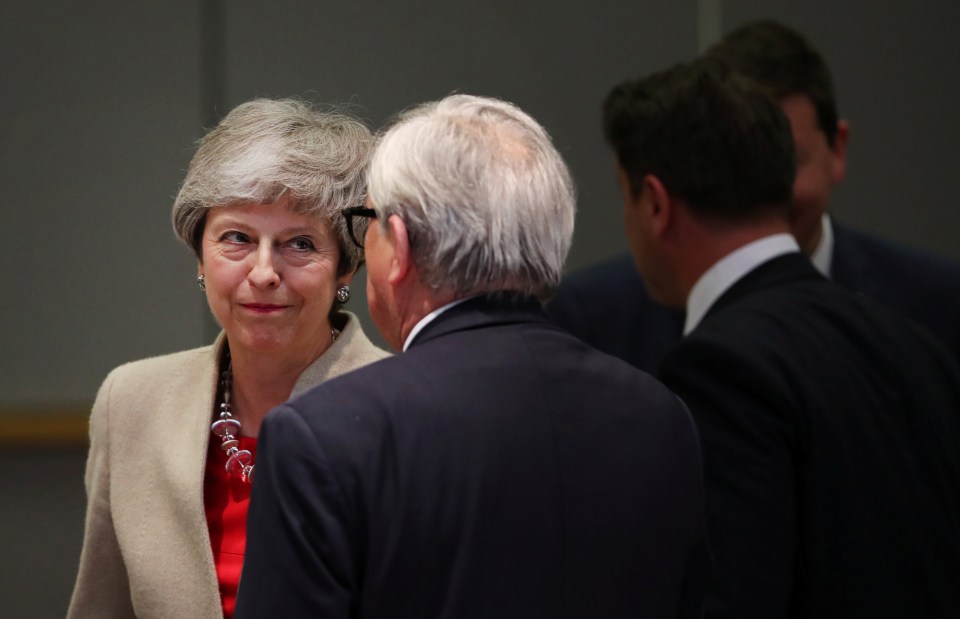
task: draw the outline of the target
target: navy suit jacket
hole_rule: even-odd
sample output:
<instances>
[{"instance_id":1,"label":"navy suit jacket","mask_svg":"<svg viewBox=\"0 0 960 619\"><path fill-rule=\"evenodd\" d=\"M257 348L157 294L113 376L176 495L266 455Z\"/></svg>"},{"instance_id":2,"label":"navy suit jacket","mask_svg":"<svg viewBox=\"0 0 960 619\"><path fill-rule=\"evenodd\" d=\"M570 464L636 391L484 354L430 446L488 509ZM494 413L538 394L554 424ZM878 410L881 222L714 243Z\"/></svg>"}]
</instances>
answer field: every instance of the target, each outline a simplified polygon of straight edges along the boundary
<instances>
[{"instance_id":1,"label":"navy suit jacket","mask_svg":"<svg viewBox=\"0 0 960 619\"><path fill-rule=\"evenodd\" d=\"M660 361L681 336L684 318L683 311L664 308L649 297L629 255L622 255L567 278L547 307L547 313L553 321L600 350L618 357L645 371L656 373ZM834 248L831 279L841 286L865 294L923 326L939 339L960 359L960 264L943 258L873 237L834 222Z\"/></svg>"},{"instance_id":2,"label":"navy suit jacket","mask_svg":"<svg viewBox=\"0 0 960 619\"><path fill-rule=\"evenodd\" d=\"M701 322L663 361L661 379L688 404L698 424L704 457L708 534L715 570L709 589L707 617L732 619L960 617L960 367L946 348L917 326L862 295L854 294L825 280L798 252L772 259L744 276L718 299Z\"/></svg>"},{"instance_id":3,"label":"navy suit jacket","mask_svg":"<svg viewBox=\"0 0 960 619\"><path fill-rule=\"evenodd\" d=\"M323 384L270 413L262 426L248 524L248 542L236 617L489 618L700 617L706 567L700 460L693 422L683 404L658 381L615 358L600 353L549 323L537 303L476 298L449 309L418 334L408 351Z\"/></svg>"}]
</instances>

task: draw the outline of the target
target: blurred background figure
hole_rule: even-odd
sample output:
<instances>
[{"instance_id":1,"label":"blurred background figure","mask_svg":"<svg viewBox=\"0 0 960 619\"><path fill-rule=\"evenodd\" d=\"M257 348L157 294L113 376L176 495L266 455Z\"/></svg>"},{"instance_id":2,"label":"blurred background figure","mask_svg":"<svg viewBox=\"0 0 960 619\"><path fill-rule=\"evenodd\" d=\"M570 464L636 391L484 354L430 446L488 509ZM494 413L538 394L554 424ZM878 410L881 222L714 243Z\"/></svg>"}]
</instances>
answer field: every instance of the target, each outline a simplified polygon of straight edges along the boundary
<instances>
[{"instance_id":1,"label":"blurred background figure","mask_svg":"<svg viewBox=\"0 0 960 619\"><path fill-rule=\"evenodd\" d=\"M383 337L401 354L326 383L272 412L264 422L258 475L249 520L250 543L238 600L237 617L460 618L701 617L705 564L699 455L692 420L680 401L652 377L586 345L548 322L538 301L558 284L573 232L574 189L567 167L544 129L520 108L496 99L457 95L410 110L381 137L372 160L367 208L348 209L352 229L366 249L369 310Z\"/></svg>"},{"instance_id":2,"label":"blurred background figure","mask_svg":"<svg viewBox=\"0 0 960 619\"><path fill-rule=\"evenodd\" d=\"M801 252L795 234L795 153L790 123L775 99L712 56L615 87L604 105L604 131L617 156L626 230L636 265L653 299L685 310L684 337L662 362L660 376L689 406L698 424L704 460L708 537L714 568L708 589L707 617L738 618L960 617L960 367L948 349L915 324L867 297L830 283Z\"/></svg>"},{"instance_id":3,"label":"blurred background figure","mask_svg":"<svg viewBox=\"0 0 960 619\"><path fill-rule=\"evenodd\" d=\"M110 373L99 392L90 421L91 444L86 474L88 501L84 544L69 617L231 617L245 549L246 510L254 477L257 435L265 413L289 397L334 376L387 356L367 340L355 316L341 308L350 298L349 282L362 260L362 251L350 242L340 209L364 201L366 165L373 137L363 124L345 115L321 111L301 101L259 99L238 106L201 140L173 208L175 233L198 256L197 280L222 331L211 346L125 364Z\"/></svg>"},{"instance_id":4,"label":"blurred background figure","mask_svg":"<svg viewBox=\"0 0 960 619\"><path fill-rule=\"evenodd\" d=\"M820 272L845 288L866 294L922 325L946 344L960 360L960 263L881 239L834 222L827 211L834 188L845 176L849 129L847 121L839 117L830 73L821 55L801 34L777 22L766 20L740 26L707 51L708 55L722 59L744 75L758 82L779 102L790 121L796 152L797 170L790 203L790 227L801 248ZM570 277L548 306L549 316L588 343L649 371L655 371L664 354L680 337L683 320L682 305L663 308L638 279L632 259L625 255ZM908 208L903 217L911 217Z\"/></svg>"}]
</instances>

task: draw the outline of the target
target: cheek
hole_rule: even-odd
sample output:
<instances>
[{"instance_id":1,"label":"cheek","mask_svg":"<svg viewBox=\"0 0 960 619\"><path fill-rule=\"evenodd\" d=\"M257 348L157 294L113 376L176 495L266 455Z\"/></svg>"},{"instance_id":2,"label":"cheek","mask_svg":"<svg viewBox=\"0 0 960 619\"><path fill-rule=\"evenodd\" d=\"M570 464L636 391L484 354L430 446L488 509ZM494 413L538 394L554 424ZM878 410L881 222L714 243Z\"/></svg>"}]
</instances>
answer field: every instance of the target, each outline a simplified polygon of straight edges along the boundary
<instances>
[{"instance_id":1,"label":"cheek","mask_svg":"<svg viewBox=\"0 0 960 619\"><path fill-rule=\"evenodd\" d=\"M301 297L310 304L324 306L333 305L337 283L335 266L330 268L310 269L298 272L293 276L289 276L287 282L291 292Z\"/></svg>"},{"instance_id":2,"label":"cheek","mask_svg":"<svg viewBox=\"0 0 960 619\"><path fill-rule=\"evenodd\" d=\"M207 261L208 267L205 271L206 287L207 295L211 302L215 302L223 297L228 296L232 291L236 289L237 281L242 278L237 273L238 269L226 267L215 263L215 261Z\"/></svg>"},{"instance_id":3,"label":"cheek","mask_svg":"<svg viewBox=\"0 0 960 619\"><path fill-rule=\"evenodd\" d=\"M794 201L807 203L818 202L825 202L828 198L833 185L832 177L833 171L832 159L824 155L814 157L809 161L798 166L796 178L794 184Z\"/></svg>"}]
</instances>

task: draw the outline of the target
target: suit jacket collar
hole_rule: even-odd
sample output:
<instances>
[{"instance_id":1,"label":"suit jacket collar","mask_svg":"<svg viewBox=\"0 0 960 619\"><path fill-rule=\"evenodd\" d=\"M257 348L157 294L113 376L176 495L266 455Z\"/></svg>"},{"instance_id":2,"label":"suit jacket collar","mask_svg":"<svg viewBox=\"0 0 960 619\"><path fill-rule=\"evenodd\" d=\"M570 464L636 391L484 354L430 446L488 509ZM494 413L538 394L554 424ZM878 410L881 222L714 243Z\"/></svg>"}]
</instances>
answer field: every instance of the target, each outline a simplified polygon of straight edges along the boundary
<instances>
[{"instance_id":1,"label":"suit jacket collar","mask_svg":"<svg viewBox=\"0 0 960 619\"><path fill-rule=\"evenodd\" d=\"M702 320L710 306L721 296L724 291L757 266L776 256L790 252L799 252L799 247L794 237L785 232L765 236L743 245L717 261L701 275L689 293L686 303L686 314L683 332L688 333Z\"/></svg>"},{"instance_id":2,"label":"suit jacket collar","mask_svg":"<svg viewBox=\"0 0 960 619\"><path fill-rule=\"evenodd\" d=\"M706 313L704 320L706 320L718 310L744 297L763 290L787 284L808 281L826 281L824 277L819 273L806 256L800 253L790 253L775 257L759 265L736 282L718 298Z\"/></svg>"},{"instance_id":3,"label":"suit jacket collar","mask_svg":"<svg viewBox=\"0 0 960 619\"><path fill-rule=\"evenodd\" d=\"M503 324L513 324L525 322L546 322L546 317L540 304L536 299L526 296L516 296L497 293L477 296L448 310L427 325L410 344L411 349L435 338L454 332Z\"/></svg>"}]
</instances>

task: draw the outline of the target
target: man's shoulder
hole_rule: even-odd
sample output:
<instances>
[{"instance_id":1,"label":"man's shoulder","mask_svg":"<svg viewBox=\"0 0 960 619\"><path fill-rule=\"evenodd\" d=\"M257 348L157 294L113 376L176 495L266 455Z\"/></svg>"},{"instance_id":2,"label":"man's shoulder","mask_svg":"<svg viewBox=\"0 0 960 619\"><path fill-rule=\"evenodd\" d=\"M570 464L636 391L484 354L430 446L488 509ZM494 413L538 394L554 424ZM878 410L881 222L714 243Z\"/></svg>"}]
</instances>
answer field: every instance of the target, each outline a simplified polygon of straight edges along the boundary
<instances>
[{"instance_id":1,"label":"man's shoulder","mask_svg":"<svg viewBox=\"0 0 960 619\"><path fill-rule=\"evenodd\" d=\"M882 276L890 283L888 278L892 276L899 278L896 283L919 286L929 282L937 282L941 284L952 284L960 290L960 262L940 255L840 224L835 224L834 267L840 271L839 276L846 275L846 269L859 266L870 271L882 270Z\"/></svg>"},{"instance_id":2,"label":"man's shoulder","mask_svg":"<svg viewBox=\"0 0 960 619\"><path fill-rule=\"evenodd\" d=\"M864 232L837 225L832 277L839 285L871 297L887 307L917 322L939 338L956 355L960 355L960 262L912 247L877 237Z\"/></svg>"},{"instance_id":3,"label":"man's shoulder","mask_svg":"<svg viewBox=\"0 0 960 619\"><path fill-rule=\"evenodd\" d=\"M706 361L708 353L718 359L722 357L748 359L785 350L784 343L797 336L801 332L817 324L817 319L805 313L806 305L814 299L818 302L829 299L830 294L824 295L829 283L787 283L751 292L709 312L692 332L683 337L665 361L665 368L681 360ZM715 369L720 372L725 370L722 364Z\"/></svg>"},{"instance_id":4,"label":"man's shoulder","mask_svg":"<svg viewBox=\"0 0 960 619\"><path fill-rule=\"evenodd\" d=\"M417 343L405 352L382 360L326 382L291 400L290 407L309 419L315 410L327 411L336 409L350 415L387 422L393 416L411 417L447 401L459 401L467 392L493 394L502 393L512 376L525 376L530 390L535 388L534 376L556 374L568 371L572 382L595 380L609 386L619 384L648 389L655 391L663 386L648 374L614 356L598 351L549 322L540 320L532 322L493 324L461 329ZM522 389L526 386L511 383L511 389Z\"/></svg>"},{"instance_id":5,"label":"man's shoulder","mask_svg":"<svg viewBox=\"0 0 960 619\"><path fill-rule=\"evenodd\" d=\"M382 358L327 380L290 399L287 403L289 408L302 413L318 408L339 407L352 407L389 388L392 383L403 380L409 372L408 365L400 362L403 353Z\"/></svg>"},{"instance_id":6,"label":"man's shoulder","mask_svg":"<svg viewBox=\"0 0 960 619\"><path fill-rule=\"evenodd\" d=\"M706 318L684 341L679 348L688 349L714 348L747 358L762 359L766 365L774 358L784 367L802 367L805 372L823 368L845 356L860 358L866 366L902 353L899 358L939 355L928 335L897 311L874 299L825 280L809 280L786 283L756 291L734 301Z\"/></svg>"}]
</instances>

